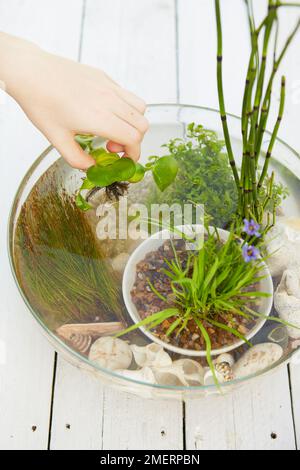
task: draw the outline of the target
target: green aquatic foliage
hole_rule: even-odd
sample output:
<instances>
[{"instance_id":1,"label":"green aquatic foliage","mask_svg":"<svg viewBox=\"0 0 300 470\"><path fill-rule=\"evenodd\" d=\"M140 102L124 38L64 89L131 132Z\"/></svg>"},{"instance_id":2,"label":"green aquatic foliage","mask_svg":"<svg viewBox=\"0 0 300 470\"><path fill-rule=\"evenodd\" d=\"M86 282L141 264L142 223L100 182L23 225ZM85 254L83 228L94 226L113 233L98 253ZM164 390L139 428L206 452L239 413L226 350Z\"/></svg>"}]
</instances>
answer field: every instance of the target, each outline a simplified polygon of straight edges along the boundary
<instances>
[{"instance_id":1,"label":"green aquatic foliage","mask_svg":"<svg viewBox=\"0 0 300 470\"><path fill-rule=\"evenodd\" d=\"M211 216L214 224L220 227L228 225L232 220L237 208L237 193L226 153L224 153L224 140L219 140L216 133L206 129L203 126L192 123L188 126L186 139L174 139L164 146L168 150L169 154L175 158L179 167L176 183L169 188L162 194L156 191L150 199L150 203L154 202L172 204L177 203L183 205L189 203L204 204L205 212Z\"/></svg>"},{"instance_id":2,"label":"green aquatic foliage","mask_svg":"<svg viewBox=\"0 0 300 470\"><path fill-rule=\"evenodd\" d=\"M77 142L95 159L95 165L89 168L87 171L81 187L76 197L76 201L77 207L84 211L90 210L92 207L84 196L82 192L86 190L91 191L102 188L106 188L108 194L112 194L116 196L120 196L126 188L126 183L130 183L134 184L143 180L146 172L151 171L158 188L162 192L173 183L176 178L178 170L178 164L175 158L171 155L160 158L155 156L149 158L148 162L145 166L135 162L131 158L122 157L118 154L109 152L103 148L93 149L93 139L89 136L76 136Z\"/></svg>"}]
</instances>

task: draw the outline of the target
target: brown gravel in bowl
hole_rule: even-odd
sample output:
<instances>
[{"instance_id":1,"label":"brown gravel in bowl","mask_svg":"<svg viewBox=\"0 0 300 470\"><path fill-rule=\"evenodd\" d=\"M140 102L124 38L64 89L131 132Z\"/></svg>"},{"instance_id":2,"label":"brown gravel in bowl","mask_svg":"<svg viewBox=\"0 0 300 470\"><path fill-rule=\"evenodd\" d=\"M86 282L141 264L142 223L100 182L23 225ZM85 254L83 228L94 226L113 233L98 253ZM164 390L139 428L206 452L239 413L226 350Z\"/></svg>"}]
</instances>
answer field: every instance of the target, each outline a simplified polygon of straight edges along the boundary
<instances>
[{"instance_id":1,"label":"brown gravel in bowl","mask_svg":"<svg viewBox=\"0 0 300 470\"><path fill-rule=\"evenodd\" d=\"M174 300L169 277L162 272L163 268L168 269L166 260L171 261L174 257L174 252L170 241L166 241L158 250L148 253L145 258L137 265L136 278L134 286L131 293L133 301L141 318L142 319L170 307L174 307ZM186 328L177 336L178 330L175 330L173 334L167 337L166 332L175 318L171 318L166 320L152 331L156 336L162 340L175 346L186 349L202 351L206 348L205 341L197 325L194 320L190 320ZM254 327L257 322L229 313L225 313L219 314L216 312L214 320L236 329L245 337ZM215 328L207 322L202 323L206 328L210 337L212 345L212 349L218 349L235 343L239 340L232 334L219 328ZM188 255L184 240L173 240L177 255L183 266L186 265ZM162 296L169 300L167 304L154 293L149 285L149 281Z\"/></svg>"}]
</instances>

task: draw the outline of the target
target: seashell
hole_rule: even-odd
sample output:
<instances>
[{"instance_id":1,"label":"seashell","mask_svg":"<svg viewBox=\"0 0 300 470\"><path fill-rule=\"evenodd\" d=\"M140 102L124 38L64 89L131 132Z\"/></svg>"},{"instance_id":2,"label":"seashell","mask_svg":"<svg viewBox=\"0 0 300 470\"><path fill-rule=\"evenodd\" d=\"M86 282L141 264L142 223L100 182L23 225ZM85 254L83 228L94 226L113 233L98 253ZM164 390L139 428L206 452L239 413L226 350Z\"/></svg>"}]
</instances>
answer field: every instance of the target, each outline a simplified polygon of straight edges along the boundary
<instances>
[{"instance_id":1,"label":"seashell","mask_svg":"<svg viewBox=\"0 0 300 470\"><path fill-rule=\"evenodd\" d=\"M89 355L89 359L93 362L104 368L112 370L124 369L128 369L132 361L132 352L128 343L124 341L117 338L109 337L102 337L95 341L91 347Z\"/></svg>"},{"instance_id":2,"label":"seashell","mask_svg":"<svg viewBox=\"0 0 300 470\"><path fill-rule=\"evenodd\" d=\"M234 374L232 368L230 364L226 362L219 362L221 363L217 363L215 367L216 372L222 376L222 381L225 382L223 383L232 381L234 378Z\"/></svg>"},{"instance_id":3,"label":"seashell","mask_svg":"<svg viewBox=\"0 0 300 470\"><path fill-rule=\"evenodd\" d=\"M274 298L274 305L281 319L299 328L287 327L288 335L293 339L300 339L300 281L299 283L300 273L295 270L290 269L285 271L281 281L276 291Z\"/></svg>"},{"instance_id":4,"label":"seashell","mask_svg":"<svg viewBox=\"0 0 300 470\"><path fill-rule=\"evenodd\" d=\"M215 364L219 364L226 363L232 368L235 362L234 358L231 354L225 353L223 354L222 354L216 359Z\"/></svg>"},{"instance_id":5,"label":"seashell","mask_svg":"<svg viewBox=\"0 0 300 470\"><path fill-rule=\"evenodd\" d=\"M112 259L111 263L113 270L119 273L123 273L123 272L130 257L130 255L126 253L121 253Z\"/></svg>"},{"instance_id":6,"label":"seashell","mask_svg":"<svg viewBox=\"0 0 300 470\"><path fill-rule=\"evenodd\" d=\"M272 275L273 276L278 276L282 275L284 271L293 265L294 266L300 267L300 219L296 218L291 218L279 217L275 226L269 233L267 238L268 250L271 256L267 262Z\"/></svg>"},{"instance_id":7,"label":"seashell","mask_svg":"<svg viewBox=\"0 0 300 470\"><path fill-rule=\"evenodd\" d=\"M168 353L164 351L163 347L155 343L151 343L144 347L140 347L136 345L132 345L131 349L133 353L136 364L140 367L155 367L159 368L163 367L167 367L172 365L172 360Z\"/></svg>"},{"instance_id":8,"label":"seashell","mask_svg":"<svg viewBox=\"0 0 300 470\"><path fill-rule=\"evenodd\" d=\"M254 374L263 370L269 367L278 361L279 361L283 354L283 348L277 344L273 343L265 343L256 345L247 351L236 363L233 368L234 377L239 378Z\"/></svg>"},{"instance_id":9,"label":"seashell","mask_svg":"<svg viewBox=\"0 0 300 470\"><path fill-rule=\"evenodd\" d=\"M172 367L171 365L171 367L152 369L155 376L155 378L158 384L162 385L171 386L189 386L188 382L185 378L182 368L178 367Z\"/></svg>"},{"instance_id":10,"label":"seashell","mask_svg":"<svg viewBox=\"0 0 300 470\"><path fill-rule=\"evenodd\" d=\"M204 369L201 364L194 360L188 359L181 359L173 362L173 366L175 369L180 368L184 375L185 380L189 386L198 386L204 384Z\"/></svg>"},{"instance_id":11,"label":"seashell","mask_svg":"<svg viewBox=\"0 0 300 470\"><path fill-rule=\"evenodd\" d=\"M151 368L147 367L145 367L139 370L116 370L115 372L119 375L126 378L143 382L146 382L152 384L157 384L156 379L154 374Z\"/></svg>"},{"instance_id":12,"label":"seashell","mask_svg":"<svg viewBox=\"0 0 300 470\"><path fill-rule=\"evenodd\" d=\"M278 326L272 330L269 334L268 337L269 341L271 341L281 346L285 349L288 346L289 338L288 332L286 327L284 326Z\"/></svg>"},{"instance_id":13,"label":"seashell","mask_svg":"<svg viewBox=\"0 0 300 470\"><path fill-rule=\"evenodd\" d=\"M210 368L206 370L204 377L204 385L206 386L215 385L215 379L213 374ZM215 374L219 384L221 384L225 382L224 377L223 375L215 370Z\"/></svg>"},{"instance_id":14,"label":"seashell","mask_svg":"<svg viewBox=\"0 0 300 470\"><path fill-rule=\"evenodd\" d=\"M79 324L67 324L60 327L56 330L57 334L66 340L70 341L72 335L76 334L89 336L96 337L108 335L124 330L124 325L119 322L105 322L103 323Z\"/></svg>"},{"instance_id":15,"label":"seashell","mask_svg":"<svg viewBox=\"0 0 300 470\"><path fill-rule=\"evenodd\" d=\"M70 342L71 346L79 352L84 354L88 352L92 343L92 337L87 335L77 334L76 333L71 335L69 342Z\"/></svg>"}]
</instances>

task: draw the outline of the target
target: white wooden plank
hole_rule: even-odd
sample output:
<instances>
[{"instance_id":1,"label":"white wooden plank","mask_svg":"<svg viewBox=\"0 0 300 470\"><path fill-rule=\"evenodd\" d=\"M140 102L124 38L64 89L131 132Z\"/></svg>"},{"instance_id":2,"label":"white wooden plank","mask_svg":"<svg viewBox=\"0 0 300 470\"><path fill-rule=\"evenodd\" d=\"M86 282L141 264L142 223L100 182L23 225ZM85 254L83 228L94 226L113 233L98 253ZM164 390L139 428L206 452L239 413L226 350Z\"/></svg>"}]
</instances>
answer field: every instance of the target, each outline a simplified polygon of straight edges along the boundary
<instances>
[{"instance_id":1,"label":"white wooden plank","mask_svg":"<svg viewBox=\"0 0 300 470\"><path fill-rule=\"evenodd\" d=\"M0 193L0 212L2 221L0 227L0 263L1 267L0 298L0 341L7 357L0 359L0 448L9 449L47 449L54 353L52 349L40 332L21 299L9 271L6 246L6 222L15 191L24 173L48 143L31 124L14 101L8 98L3 99L0 108L0 154L2 173ZM35 0L13 0L9 2L0 0L0 29L35 41L50 51L56 52L60 50L63 54L71 56L79 36L82 7L82 0L72 1L72 9L68 0L41 1Z\"/></svg>"},{"instance_id":2,"label":"white wooden plank","mask_svg":"<svg viewBox=\"0 0 300 470\"><path fill-rule=\"evenodd\" d=\"M59 357L58 359L53 410L53 416L51 442L51 450L67 450L71 449L82 450L100 450L102 447L102 427L103 405L103 388L100 381L84 371L76 368Z\"/></svg>"},{"instance_id":3,"label":"white wooden plank","mask_svg":"<svg viewBox=\"0 0 300 470\"><path fill-rule=\"evenodd\" d=\"M299 451L300 447L300 391L300 355L298 352L292 361L290 368L291 388L292 396L292 400L294 415L294 421L296 437L297 447Z\"/></svg>"},{"instance_id":4,"label":"white wooden plank","mask_svg":"<svg viewBox=\"0 0 300 470\"><path fill-rule=\"evenodd\" d=\"M103 450L147 450L151 449L160 450L181 450L183 447L182 403L178 402L159 400L153 400L135 397L112 390L106 389L104 400L103 444Z\"/></svg>"},{"instance_id":5,"label":"white wooden plank","mask_svg":"<svg viewBox=\"0 0 300 470\"><path fill-rule=\"evenodd\" d=\"M205 402L189 400L186 406L186 421L187 449L210 450L295 450L295 440L288 378L285 367L277 371L271 376L264 377L229 395L222 397L208 397Z\"/></svg>"},{"instance_id":6,"label":"white wooden plank","mask_svg":"<svg viewBox=\"0 0 300 470\"><path fill-rule=\"evenodd\" d=\"M104 70L125 87L142 96L148 103L171 102L176 101L176 83L175 18L174 0L87 0L87 5L84 36L82 50L82 62L96 66Z\"/></svg>"}]
</instances>

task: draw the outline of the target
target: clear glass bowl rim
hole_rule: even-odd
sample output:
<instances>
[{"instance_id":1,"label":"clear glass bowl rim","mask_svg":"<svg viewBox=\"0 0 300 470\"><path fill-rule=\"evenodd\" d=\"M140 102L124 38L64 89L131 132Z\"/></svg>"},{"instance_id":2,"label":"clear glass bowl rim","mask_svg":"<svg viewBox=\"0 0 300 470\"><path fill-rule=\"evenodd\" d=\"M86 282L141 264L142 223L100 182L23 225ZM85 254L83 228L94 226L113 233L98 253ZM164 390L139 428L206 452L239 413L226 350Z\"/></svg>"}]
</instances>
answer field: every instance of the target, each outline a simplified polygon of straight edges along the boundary
<instances>
[{"instance_id":1,"label":"clear glass bowl rim","mask_svg":"<svg viewBox=\"0 0 300 470\"><path fill-rule=\"evenodd\" d=\"M17 287L22 298L27 307L46 335L51 337L51 344L57 346L57 351L73 356L80 363L86 364L89 368L93 368L103 374L123 382L124 384L141 386L146 388L178 392L185 392L210 391L217 390L216 385L190 386L191 387L152 384L125 377L107 369L101 367L71 348L58 337L46 326L32 306L27 298L20 285L17 277L14 260L14 238L15 218L21 194L25 188L27 183L31 176L41 163L53 149L53 145L49 145L35 161L28 170L20 183L13 201L9 216L8 223L7 244L10 267ZM220 385L219 388L224 390L239 384L243 384L249 380L263 376L280 366L287 365L292 357L298 351L296 350L288 355L283 361L280 360L260 372L249 375ZM148 105L147 110L160 108L183 109L192 109L219 115L219 110L207 107L186 104L172 103L157 103ZM278 137L276 140L295 156L300 160L300 155L291 146ZM227 112L227 116L234 120L241 120L239 116ZM266 134L273 135L268 130Z\"/></svg>"}]
</instances>

